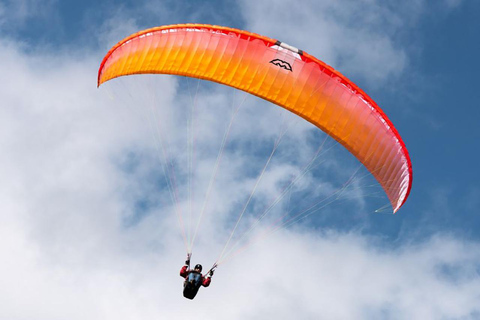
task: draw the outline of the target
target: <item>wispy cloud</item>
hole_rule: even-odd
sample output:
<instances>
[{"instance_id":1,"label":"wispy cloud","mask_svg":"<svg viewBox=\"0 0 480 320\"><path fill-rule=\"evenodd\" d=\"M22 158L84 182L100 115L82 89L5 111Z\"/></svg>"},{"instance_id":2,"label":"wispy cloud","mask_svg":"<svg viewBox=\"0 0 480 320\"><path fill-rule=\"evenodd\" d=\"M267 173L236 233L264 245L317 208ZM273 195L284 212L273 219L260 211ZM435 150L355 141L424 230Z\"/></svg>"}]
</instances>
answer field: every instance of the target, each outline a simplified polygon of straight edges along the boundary
<instances>
[{"instance_id":1,"label":"wispy cloud","mask_svg":"<svg viewBox=\"0 0 480 320\"><path fill-rule=\"evenodd\" d=\"M45 21L54 19L56 12L55 8L57 1L53 0L40 1L36 0L26 0L12 1L8 0L0 3L0 25L4 32L11 32L26 27L29 20L38 19Z\"/></svg>"}]
</instances>

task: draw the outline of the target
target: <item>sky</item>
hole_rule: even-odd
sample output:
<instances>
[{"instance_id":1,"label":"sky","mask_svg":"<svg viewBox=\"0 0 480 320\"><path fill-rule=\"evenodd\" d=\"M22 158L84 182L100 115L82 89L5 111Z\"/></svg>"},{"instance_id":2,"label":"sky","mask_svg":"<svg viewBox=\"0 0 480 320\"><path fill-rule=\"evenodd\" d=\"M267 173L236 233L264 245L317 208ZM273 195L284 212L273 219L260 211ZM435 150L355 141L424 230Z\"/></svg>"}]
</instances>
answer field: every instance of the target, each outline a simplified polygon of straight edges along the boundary
<instances>
[{"instance_id":1,"label":"sky","mask_svg":"<svg viewBox=\"0 0 480 320\"><path fill-rule=\"evenodd\" d=\"M408 0L404 1L354 0L292 2L283 0L203 1L0 1L0 208L0 319L369 319L480 319L480 193L478 161L478 78L480 47L480 2L463 0ZM172 76L124 77L96 87L97 71L103 57L113 45L130 34L146 28L177 23L204 23L233 27L265 35L298 47L334 67L368 93L389 117L404 140L413 164L413 187L408 201L394 216L386 210L374 211L388 202L351 155L312 126L266 102L225 87ZM187 246L195 233L192 261L210 267L222 252L246 203L245 213L230 243L241 245L227 250L228 258L217 268L210 288L202 288L193 302L182 297L182 279L177 275L185 259ZM290 179L300 174L323 141L327 150L249 235L241 236L272 201L279 197ZM270 234L269 229L283 212L299 213L350 183L337 200ZM260 181L258 177L283 129L287 132ZM238 108L215 176L217 157L236 106ZM187 239L183 237L178 212L184 212ZM188 124L188 111L194 106L195 127ZM167 178L175 171L175 185ZM201 215L197 234L194 230Z\"/></svg>"}]
</instances>

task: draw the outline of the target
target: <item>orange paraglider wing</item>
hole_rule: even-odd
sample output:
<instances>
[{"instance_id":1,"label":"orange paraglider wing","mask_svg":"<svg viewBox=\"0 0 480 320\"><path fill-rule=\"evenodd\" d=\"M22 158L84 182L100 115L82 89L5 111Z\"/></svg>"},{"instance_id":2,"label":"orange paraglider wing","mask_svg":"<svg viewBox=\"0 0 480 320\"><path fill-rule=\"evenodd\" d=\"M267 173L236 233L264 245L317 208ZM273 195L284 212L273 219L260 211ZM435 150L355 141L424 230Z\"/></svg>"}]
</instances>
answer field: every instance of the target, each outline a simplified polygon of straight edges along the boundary
<instances>
[{"instance_id":1,"label":"orange paraglider wing","mask_svg":"<svg viewBox=\"0 0 480 320\"><path fill-rule=\"evenodd\" d=\"M410 192L412 181L412 168L408 152L399 134L387 117L374 101L353 83L337 71L309 54L274 39L245 31L225 27L195 24L184 24L158 27L142 31L132 35L121 41L110 50L102 61L98 75L98 86L111 79L125 75L151 73L181 75L209 80L240 89L276 104L302 117L324 131L348 149L372 174L384 189L395 212L404 204Z\"/></svg>"}]
</instances>

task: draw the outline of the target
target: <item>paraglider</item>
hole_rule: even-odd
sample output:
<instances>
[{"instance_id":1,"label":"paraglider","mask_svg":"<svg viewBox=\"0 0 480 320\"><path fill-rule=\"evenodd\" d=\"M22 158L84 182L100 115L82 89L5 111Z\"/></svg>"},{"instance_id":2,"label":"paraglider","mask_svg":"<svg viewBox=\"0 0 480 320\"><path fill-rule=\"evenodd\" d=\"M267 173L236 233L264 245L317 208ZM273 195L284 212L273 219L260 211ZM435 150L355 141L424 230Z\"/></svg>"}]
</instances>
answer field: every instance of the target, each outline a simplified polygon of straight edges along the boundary
<instances>
[{"instance_id":1,"label":"paraglider","mask_svg":"<svg viewBox=\"0 0 480 320\"><path fill-rule=\"evenodd\" d=\"M193 300L198 292L198 291L201 286L206 287L210 285L212 277L214 273L214 267L204 276L201 274L202 270L202 265L196 264L193 270L190 269L190 254L188 254L187 259L184 266L180 269L180 276L185 278L183 294L185 298Z\"/></svg>"},{"instance_id":2,"label":"paraglider","mask_svg":"<svg viewBox=\"0 0 480 320\"><path fill-rule=\"evenodd\" d=\"M127 37L111 48L102 61L98 73L97 86L117 77L138 74L172 74L212 81L239 89L271 102L303 118L322 130L342 145L365 166L380 184L388 198L394 213L398 211L408 198L412 185L412 166L408 152L400 135L385 114L371 98L352 82L339 72L308 53L277 40L246 31L225 27L201 24L180 24L158 27L144 30ZM185 278L186 298L193 299L201 285L209 286L214 267L205 278L197 268L189 269L190 259L181 270L181 276Z\"/></svg>"}]
</instances>

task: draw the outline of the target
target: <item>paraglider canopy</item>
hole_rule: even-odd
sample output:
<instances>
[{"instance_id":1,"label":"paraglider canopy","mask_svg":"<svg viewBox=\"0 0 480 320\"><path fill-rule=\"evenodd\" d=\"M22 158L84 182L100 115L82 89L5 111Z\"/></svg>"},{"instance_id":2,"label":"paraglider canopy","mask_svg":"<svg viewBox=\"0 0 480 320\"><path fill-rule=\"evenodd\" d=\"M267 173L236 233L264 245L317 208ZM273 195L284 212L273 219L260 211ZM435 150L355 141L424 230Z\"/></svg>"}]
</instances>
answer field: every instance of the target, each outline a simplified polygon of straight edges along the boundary
<instances>
[{"instance_id":1,"label":"paraglider canopy","mask_svg":"<svg viewBox=\"0 0 480 320\"><path fill-rule=\"evenodd\" d=\"M181 75L214 81L248 92L278 105L300 116L324 131L344 146L365 166L381 185L386 193L395 212L404 204L410 192L412 184L412 166L406 147L392 123L374 101L351 81L328 65L303 51L274 39L249 32L226 27L196 24L180 24L153 28L136 33L119 42L107 54L101 64L98 75L98 86L111 79L125 75L149 73Z\"/></svg>"}]
</instances>

